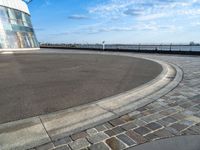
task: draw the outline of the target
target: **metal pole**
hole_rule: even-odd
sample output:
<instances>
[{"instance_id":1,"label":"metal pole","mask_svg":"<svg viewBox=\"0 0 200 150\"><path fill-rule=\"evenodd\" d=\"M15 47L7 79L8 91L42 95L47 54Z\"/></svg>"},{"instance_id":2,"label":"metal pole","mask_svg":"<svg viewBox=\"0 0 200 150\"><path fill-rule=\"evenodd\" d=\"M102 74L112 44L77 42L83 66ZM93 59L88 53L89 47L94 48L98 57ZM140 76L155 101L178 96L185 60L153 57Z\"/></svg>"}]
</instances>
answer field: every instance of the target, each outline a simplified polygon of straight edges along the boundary
<instances>
[{"instance_id":1,"label":"metal pole","mask_svg":"<svg viewBox=\"0 0 200 150\"><path fill-rule=\"evenodd\" d=\"M103 52L105 49L105 41L103 41L102 44Z\"/></svg>"},{"instance_id":2,"label":"metal pole","mask_svg":"<svg viewBox=\"0 0 200 150\"><path fill-rule=\"evenodd\" d=\"M172 42L170 45L170 53L172 50Z\"/></svg>"},{"instance_id":3,"label":"metal pole","mask_svg":"<svg viewBox=\"0 0 200 150\"><path fill-rule=\"evenodd\" d=\"M138 48L140 52L140 44L138 45L139 47Z\"/></svg>"},{"instance_id":4,"label":"metal pole","mask_svg":"<svg viewBox=\"0 0 200 150\"><path fill-rule=\"evenodd\" d=\"M192 52L192 45L190 45L190 52Z\"/></svg>"}]
</instances>

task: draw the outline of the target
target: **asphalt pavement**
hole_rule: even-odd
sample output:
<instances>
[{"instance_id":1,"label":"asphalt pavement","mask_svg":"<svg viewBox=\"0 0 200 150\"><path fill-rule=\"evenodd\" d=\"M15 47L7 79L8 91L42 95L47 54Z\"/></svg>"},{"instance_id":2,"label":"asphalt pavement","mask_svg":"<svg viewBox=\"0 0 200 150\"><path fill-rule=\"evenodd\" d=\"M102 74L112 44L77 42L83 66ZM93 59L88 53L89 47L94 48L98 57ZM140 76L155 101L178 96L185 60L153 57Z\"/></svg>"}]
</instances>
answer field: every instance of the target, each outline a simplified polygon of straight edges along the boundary
<instances>
[{"instance_id":1,"label":"asphalt pavement","mask_svg":"<svg viewBox=\"0 0 200 150\"><path fill-rule=\"evenodd\" d=\"M97 101L97 100L118 94L137 87L150 81L160 74L163 68L157 63L147 60L122 56L101 55L95 54L56 54L50 53L48 54L16 54L0 55L0 123L4 123L17 120L49 113L85 104Z\"/></svg>"}]
</instances>

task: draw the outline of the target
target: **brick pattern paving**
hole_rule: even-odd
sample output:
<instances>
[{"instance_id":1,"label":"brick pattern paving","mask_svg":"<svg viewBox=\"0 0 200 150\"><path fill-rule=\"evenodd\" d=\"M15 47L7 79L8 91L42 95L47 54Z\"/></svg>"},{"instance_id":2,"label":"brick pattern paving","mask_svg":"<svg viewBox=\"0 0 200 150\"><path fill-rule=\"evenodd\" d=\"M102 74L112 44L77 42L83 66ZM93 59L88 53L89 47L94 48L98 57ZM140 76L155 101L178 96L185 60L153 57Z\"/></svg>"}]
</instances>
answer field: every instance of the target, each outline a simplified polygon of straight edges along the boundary
<instances>
[{"instance_id":1,"label":"brick pattern paving","mask_svg":"<svg viewBox=\"0 0 200 150\"><path fill-rule=\"evenodd\" d=\"M186 57L160 55L160 56L147 55L148 57L162 60L177 64L179 66L183 69L184 73L184 77L182 81L177 88L172 91L166 95L154 102L144 107L138 109L132 112L121 117L110 121L103 124L79 133L64 138L57 141L53 141L44 145L38 146L35 150L41 149L70 150L86 149L95 150L107 150L112 149L114 150L123 149L150 141L182 135L191 135L200 134L200 57Z\"/></svg>"}]
</instances>

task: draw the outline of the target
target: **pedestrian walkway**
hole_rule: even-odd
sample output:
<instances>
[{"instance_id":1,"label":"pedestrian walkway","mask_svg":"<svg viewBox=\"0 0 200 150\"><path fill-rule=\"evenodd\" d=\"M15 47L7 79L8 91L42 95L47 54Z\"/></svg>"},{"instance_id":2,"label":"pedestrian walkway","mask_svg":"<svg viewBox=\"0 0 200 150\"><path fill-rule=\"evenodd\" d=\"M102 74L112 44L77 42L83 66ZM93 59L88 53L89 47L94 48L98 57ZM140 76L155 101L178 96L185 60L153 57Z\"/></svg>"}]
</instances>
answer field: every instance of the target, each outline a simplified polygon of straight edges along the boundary
<instances>
[{"instance_id":1,"label":"pedestrian walkway","mask_svg":"<svg viewBox=\"0 0 200 150\"><path fill-rule=\"evenodd\" d=\"M126 149L136 147L141 144L165 138L169 138L177 136L188 135L200 135L200 66L200 57L184 56L162 55L137 54L133 54L133 55L145 57L164 61L172 63L177 65L183 70L184 74L182 82L172 91L150 104L125 115L119 117L119 118L105 122L105 123L75 134L66 137L34 148L38 150L40 149L71 150L81 149L102 150L107 150L111 149L115 150L120 149Z\"/></svg>"}]
</instances>

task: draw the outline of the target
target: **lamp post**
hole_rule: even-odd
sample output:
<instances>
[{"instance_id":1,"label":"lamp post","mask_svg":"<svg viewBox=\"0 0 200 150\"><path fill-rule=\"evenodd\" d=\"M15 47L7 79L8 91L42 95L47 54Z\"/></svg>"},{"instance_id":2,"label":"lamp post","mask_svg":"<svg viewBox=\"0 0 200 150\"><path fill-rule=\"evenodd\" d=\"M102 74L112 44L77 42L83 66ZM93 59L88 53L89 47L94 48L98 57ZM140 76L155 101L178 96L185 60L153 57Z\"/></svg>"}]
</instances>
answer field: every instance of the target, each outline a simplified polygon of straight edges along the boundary
<instances>
[{"instance_id":1,"label":"lamp post","mask_svg":"<svg viewBox=\"0 0 200 150\"><path fill-rule=\"evenodd\" d=\"M105 41L103 41L102 44L103 52L105 49Z\"/></svg>"}]
</instances>

